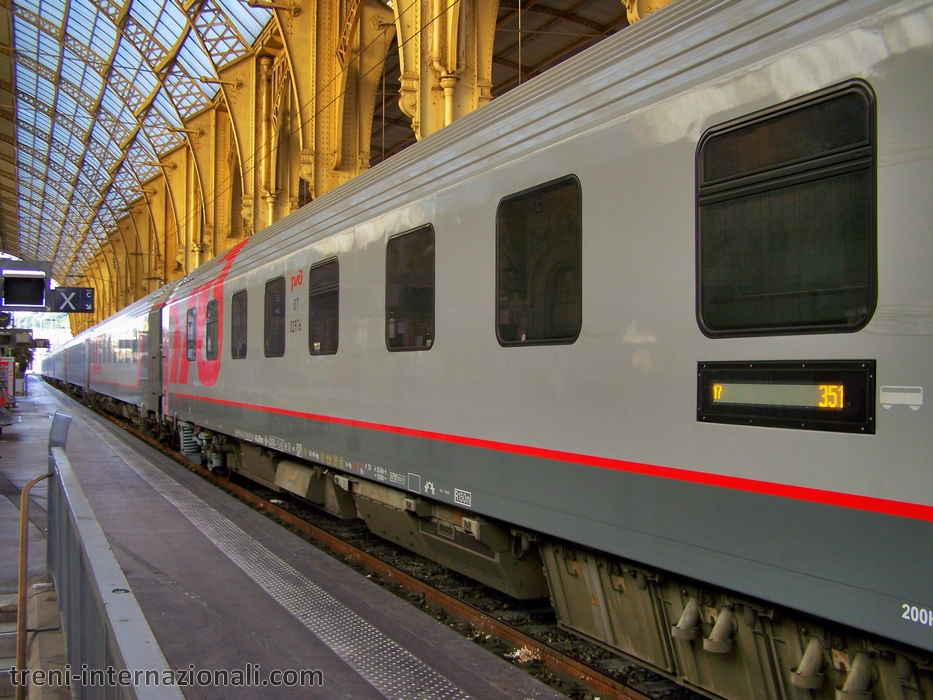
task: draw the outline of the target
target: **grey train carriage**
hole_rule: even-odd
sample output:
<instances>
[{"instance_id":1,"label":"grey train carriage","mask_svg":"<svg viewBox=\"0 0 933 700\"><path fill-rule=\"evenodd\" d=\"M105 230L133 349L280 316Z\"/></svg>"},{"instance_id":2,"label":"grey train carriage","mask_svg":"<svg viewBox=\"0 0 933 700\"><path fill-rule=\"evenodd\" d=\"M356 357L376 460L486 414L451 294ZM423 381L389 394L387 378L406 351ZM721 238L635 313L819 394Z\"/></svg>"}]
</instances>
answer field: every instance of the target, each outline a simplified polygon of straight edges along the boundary
<instances>
[{"instance_id":1,"label":"grey train carriage","mask_svg":"<svg viewBox=\"0 0 933 700\"><path fill-rule=\"evenodd\" d=\"M933 385L933 5L929 2L738 2L679 0L308 205L195 271L171 290L160 307L162 354L159 399L146 418L169 428L207 463L290 492L341 517L361 517L374 531L518 598L549 596L563 626L713 697L933 699L933 413L924 395Z\"/></svg>"}]
</instances>

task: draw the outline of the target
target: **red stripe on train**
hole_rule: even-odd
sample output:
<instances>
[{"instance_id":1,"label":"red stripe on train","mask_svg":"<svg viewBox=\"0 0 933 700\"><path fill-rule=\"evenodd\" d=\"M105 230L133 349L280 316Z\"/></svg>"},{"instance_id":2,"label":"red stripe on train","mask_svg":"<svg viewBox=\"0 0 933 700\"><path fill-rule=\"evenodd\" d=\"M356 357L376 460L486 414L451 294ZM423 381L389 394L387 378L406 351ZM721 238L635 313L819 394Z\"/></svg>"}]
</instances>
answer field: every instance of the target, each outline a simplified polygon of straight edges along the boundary
<instances>
[{"instance_id":1,"label":"red stripe on train","mask_svg":"<svg viewBox=\"0 0 933 700\"><path fill-rule=\"evenodd\" d=\"M639 463L610 458L514 444L323 415L180 393L172 395L178 398L265 412L274 414L455 444L555 461L559 461L647 476L798 500L933 522L933 506L771 482Z\"/></svg>"}]
</instances>

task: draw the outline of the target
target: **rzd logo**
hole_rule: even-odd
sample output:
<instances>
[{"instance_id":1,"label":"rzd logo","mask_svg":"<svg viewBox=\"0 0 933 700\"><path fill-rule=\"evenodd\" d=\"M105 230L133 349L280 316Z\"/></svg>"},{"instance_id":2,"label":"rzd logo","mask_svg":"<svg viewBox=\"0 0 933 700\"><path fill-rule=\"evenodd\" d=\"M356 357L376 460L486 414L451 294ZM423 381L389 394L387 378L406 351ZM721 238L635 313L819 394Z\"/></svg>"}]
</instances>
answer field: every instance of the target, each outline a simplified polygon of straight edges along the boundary
<instances>
[{"instance_id":1,"label":"rzd logo","mask_svg":"<svg viewBox=\"0 0 933 700\"><path fill-rule=\"evenodd\" d=\"M195 348L195 360L197 368L197 382L199 386L211 387L217 383L223 353L224 283L239 252L249 239L246 239L223 255L224 265L218 277L196 288L190 297L172 302L169 311L169 355L170 361L169 382L175 384L188 384L189 364L186 355L186 347L187 335L186 331L187 311L192 308L196 309ZM217 300L217 345L215 359L207 359L204 350L204 341L206 330L207 304L213 300Z\"/></svg>"}]
</instances>

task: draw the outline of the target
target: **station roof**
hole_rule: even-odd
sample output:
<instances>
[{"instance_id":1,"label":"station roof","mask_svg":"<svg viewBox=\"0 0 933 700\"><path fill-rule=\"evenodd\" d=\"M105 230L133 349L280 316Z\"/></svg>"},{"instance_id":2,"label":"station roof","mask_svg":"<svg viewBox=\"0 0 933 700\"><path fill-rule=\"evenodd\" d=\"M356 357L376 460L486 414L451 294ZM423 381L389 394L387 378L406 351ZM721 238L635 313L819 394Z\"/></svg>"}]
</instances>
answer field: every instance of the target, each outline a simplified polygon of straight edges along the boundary
<instances>
[{"instance_id":1,"label":"station roof","mask_svg":"<svg viewBox=\"0 0 933 700\"><path fill-rule=\"evenodd\" d=\"M201 78L217 78L219 70L251 53L253 43L272 18L272 11L240 0L13 0L11 13L0 13L0 201L3 250L27 259L52 261L53 278L66 285L84 272L132 203L141 197L142 184L159 174L158 157L184 142L184 121L209 107L219 88ZM621 0L500 0L494 53L493 96L497 96L628 24ZM373 163L411 144L412 133L393 97L378 105L373 125ZM397 92L398 52L386 63L387 83Z\"/></svg>"},{"instance_id":2,"label":"station roof","mask_svg":"<svg viewBox=\"0 0 933 700\"><path fill-rule=\"evenodd\" d=\"M61 282L84 271L132 201L140 198L141 184L158 174L158 156L181 144L185 135L171 130L183 128L183 121L209 106L218 86L201 82L200 77L216 78L218 69L250 53L252 43L272 17L269 9L248 7L237 0L196 0L181 4L175 0L14 0L8 28L9 75L0 75L0 132L3 136L0 187L4 249L26 259L53 261L53 276Z\"/></svg>"}]
</instances>

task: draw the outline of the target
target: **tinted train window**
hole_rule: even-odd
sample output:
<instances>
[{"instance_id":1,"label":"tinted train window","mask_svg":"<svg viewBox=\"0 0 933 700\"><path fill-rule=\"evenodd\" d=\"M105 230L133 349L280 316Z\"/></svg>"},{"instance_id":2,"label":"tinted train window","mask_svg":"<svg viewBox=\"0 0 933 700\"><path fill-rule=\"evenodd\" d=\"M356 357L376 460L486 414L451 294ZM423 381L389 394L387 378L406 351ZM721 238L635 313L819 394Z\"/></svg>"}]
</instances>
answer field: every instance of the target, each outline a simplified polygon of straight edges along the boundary
<instances>
[{"instance_id":1,"label":"tinted train window","mask_svg":"<svg viewBox=\"0 0 933 700\"><path fill-rule=\"evenodd\" d=\"M386 344L389 350L429 350L433 345L435 333L434 323L435 319L435 236L433 227L429 225L390 239L387 248L386 289Z\"/></svg>"},{"instance_id":2,"label":"tinted train window","mask_svg":"<svg viewBox=\"0 0 933 700\"><path fill-rule=\"evenodd\" d=\"M196 309L192 308L187 310L186 329L186 359L189 361L196 361Z\"/></svg>"},{"instance_id":3,"label":"tinted train window","mask_svg":"<svg viewBox=\"0 0 933 700\"><path fill-rule=\"evenodd\" d=\"M500 202L497 214L497 338L503 346L542 343L573 343L579 334L582 322L582 194L580 184L576 177L570 176L506 198Z\"/></svg>"},{"instance_id":4,"label":"tinted train window","mask_svg":"<svg viewBox=\"0 0 933 700\"><path fill-rule=\"evenodd\" d=\"M709 336L855 331L866 325L873 311L876 295L875 151L873 142L874 100L870 88L862 82L854 82L711 129L701 138L697 160L697 291L697 311L700 328Z\"/></svg>"},{"instance_id":5,"label":"tinted train window","mask_svg":"<svg viewBox=\"0 0 933 700\"><path fill-rule=\"evenodd\" d=\"M310 268L309 281L310 308L309 315L309 349L312 355L335 354L338 348L339 306L339 267L337 259L333 259Z\"/></svg>"},{"instance_id":6,"label":"tinted train window","mask_svg":"<svg viewBox=\"0 0 933 700\"><path fill-rule=\"evenodd\" d=\"M265 290L264 337L264 352L266 357L283 357L285 350L285 280L283 276L266 283Z\"/></svg>"},{"instance_id":7,"label":"tinted train window","mask_svg":"<svg viewBox=\"0 0 933 700\"><path fill-rule=\"evenodd\" d=\"M219 304L217 300L212 300L208 302L206 310L205 333L205 358L208 360L216 360L218 355L218 338Z\"/></svg>"},{"instance_id":8,"label":"tinted train window","mask_svg":"<svg viewBox=\"0 0 933 700\"><path fill-rule=\"evenodd\" d=\"M231 355L233 359L244 359L247 355L247 291L244 290L233 294L231 305Z\"/></svg>"}]
</instances>

